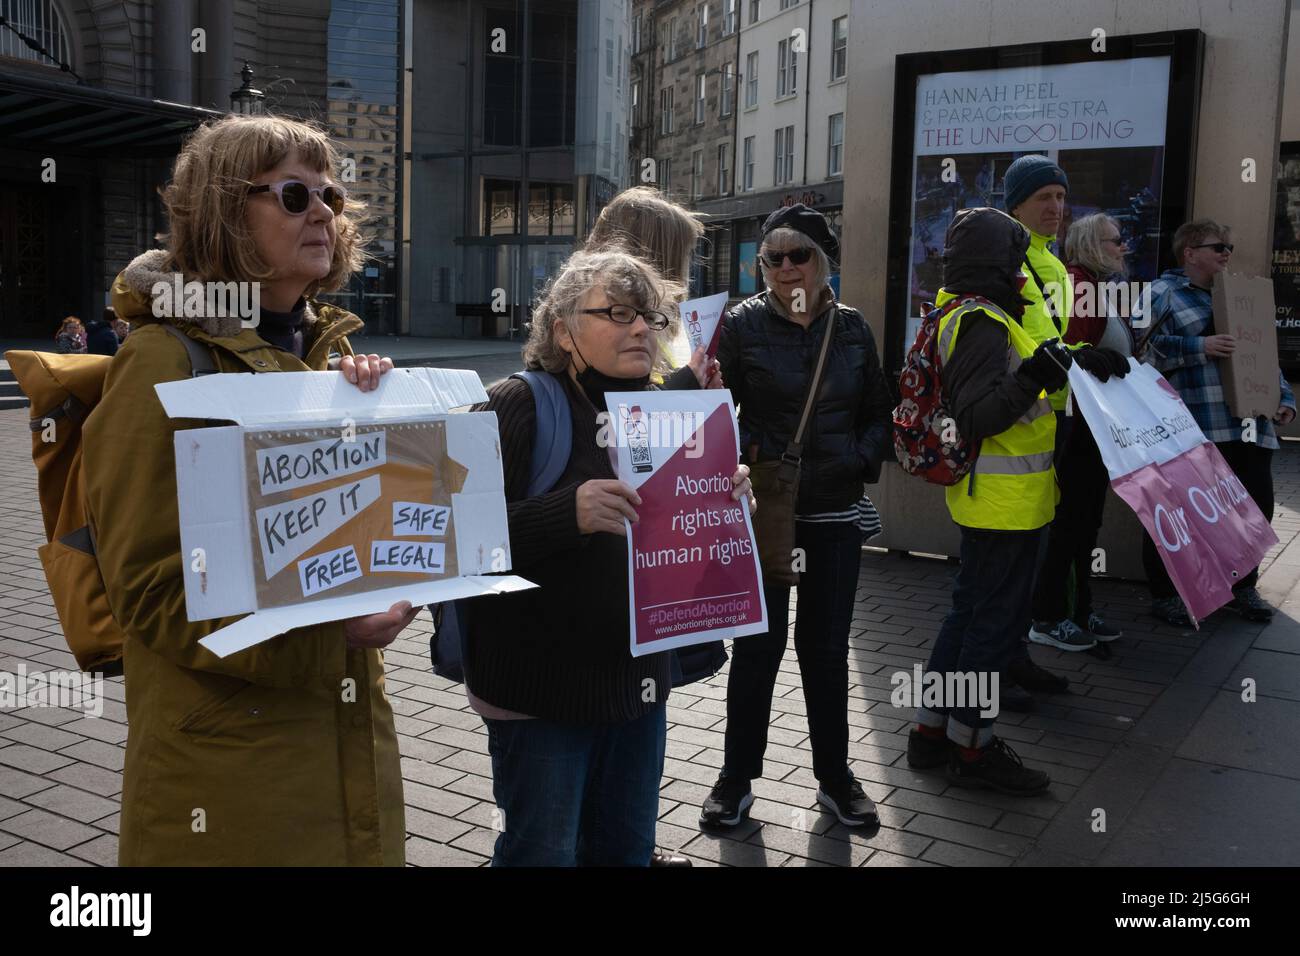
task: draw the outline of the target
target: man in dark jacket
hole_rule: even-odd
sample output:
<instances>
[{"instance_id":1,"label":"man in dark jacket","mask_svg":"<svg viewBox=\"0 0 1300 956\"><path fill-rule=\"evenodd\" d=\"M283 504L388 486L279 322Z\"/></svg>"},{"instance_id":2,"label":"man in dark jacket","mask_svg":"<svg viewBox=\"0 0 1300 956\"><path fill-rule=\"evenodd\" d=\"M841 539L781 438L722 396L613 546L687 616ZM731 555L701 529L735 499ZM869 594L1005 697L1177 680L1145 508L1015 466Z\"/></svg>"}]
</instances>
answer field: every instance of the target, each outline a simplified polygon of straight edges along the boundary
<instances>
[{"instance_id":1,"label":"man in dark jacket","mask_svg":"<svg viewBox=\"0 0 1300 956\"><path fill-rule=\"evenodd\" d=\"M112 327L113 323L116 319L116 312L110 307L105 309L103 318L90 320L86 323L87 349L90 354L96 354L112 356L116 354L119 344L117 336Z\"/></svg>"}]
</instances>

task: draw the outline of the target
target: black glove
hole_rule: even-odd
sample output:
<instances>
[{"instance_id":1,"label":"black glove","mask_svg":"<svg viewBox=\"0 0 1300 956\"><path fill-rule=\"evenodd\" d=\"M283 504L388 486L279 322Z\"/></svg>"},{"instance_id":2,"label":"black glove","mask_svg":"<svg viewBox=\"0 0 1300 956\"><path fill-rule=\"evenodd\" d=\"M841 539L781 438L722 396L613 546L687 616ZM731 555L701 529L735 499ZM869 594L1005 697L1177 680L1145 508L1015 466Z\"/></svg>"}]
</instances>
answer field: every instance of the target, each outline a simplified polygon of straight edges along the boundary
<instances>
[{"instance_id":1,"label":"black glove","mask_svg":"<svg viewBox=\"0 0 1300 956\"><path fill-rule=\"evenodd\" d=\"M1063 347L1055 337L1040 344L1030 358L1023 360L1016 373L1025 377L1032 383L1050 393L1058 390L1068 382L1068 370L1072 362L1071 352Z\"/></svg>"},{"instance_id":2,"label":"black glove","mask_svg":"<svg viewBox=\"0 0 1300 956\"><path fill-rule=\"evenodd\" d=\"M1086 347L1074 351L1074 358L1081 368L1102 382L1107 382L1112 375L1122 379L1130 369L1127 357L1115 350L1107 348Z\"/></svg>"}]
</instances>

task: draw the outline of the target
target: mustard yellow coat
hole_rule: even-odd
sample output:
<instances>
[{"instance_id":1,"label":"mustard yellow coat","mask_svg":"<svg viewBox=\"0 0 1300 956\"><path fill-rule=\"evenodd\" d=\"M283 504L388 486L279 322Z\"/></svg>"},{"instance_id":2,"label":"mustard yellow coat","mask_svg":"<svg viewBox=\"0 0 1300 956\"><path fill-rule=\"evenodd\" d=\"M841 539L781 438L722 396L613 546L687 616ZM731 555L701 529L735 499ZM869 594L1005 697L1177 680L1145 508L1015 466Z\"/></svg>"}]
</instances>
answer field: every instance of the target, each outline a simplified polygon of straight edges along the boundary
<instances>
[{"instance_id":1,"label":"mustard yellow coat","mask_svg":"<svg viewBox=\"0 0 1300 956\"><path fill-rule=\"evenodd\" d=\"M378 650L349 649L340 622L300 628L220 660L197 641L236 618L189 623L186 617L173 446L173 432L205 423L167 418L152 386L190 376L188 352L151 314L149 292L161 254L147 252L119 276L113 287L113 306L134 328L111 364L101 402L85 423L83 452L88 511L113 613L125 632L124 665L129 727L121 811L119 862L123 865L403 865L405 833L399 751L391 707L383 691L383 658ZM251 329L230 328L230 322L176 323L186 334L211 348L222 373L324 370L331 351L352 354L345 336L363 325L354 315L331 306L314 306L308 316L304 361L266 343Z\"/></svg>"}]
</instances>

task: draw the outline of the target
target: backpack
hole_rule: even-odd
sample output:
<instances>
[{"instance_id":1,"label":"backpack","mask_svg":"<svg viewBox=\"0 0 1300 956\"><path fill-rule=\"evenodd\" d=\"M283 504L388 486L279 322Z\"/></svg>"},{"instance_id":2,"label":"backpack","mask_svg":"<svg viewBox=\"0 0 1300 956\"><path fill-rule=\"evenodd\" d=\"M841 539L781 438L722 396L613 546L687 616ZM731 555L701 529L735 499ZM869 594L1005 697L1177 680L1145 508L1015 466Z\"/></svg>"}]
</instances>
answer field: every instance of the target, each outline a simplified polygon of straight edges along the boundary
<instances>
[{"instance_id":1,"label":"backpack","mask_svg":"<svg viewBox=\"0 0 1300 956\"><path fill-rule=\"evenodd\" d=\"M97 562L95 543L86 512L82 466L83 424L100 400L111 357L103 355L63 354L35 351L9 351L4 354L21 389L37 412L30 419L39 498L48 543L37 549L67 645L81 670L111 676L121 675L124 635L109 606L102 571ZM163 325L187 347L194 377L218 371L209 350L173 326Z\"/></svg>"},{"instance_id":2,"label":"backpack","mask_svg":"<svg viewBox=\"0 0 1300 956\"><path fill-rule=\"evenodd\" d=\"M526 382L532 391L536 412L536 428L534 436L527 498L539 495L553 489L567 466L572 447L572 419L567 397L561 384L550 373L526 370L510 376ZM456 683L464 683L464 645L473 599L461 599L431 606L436 629L430 639L430 651L434 673ZM712 676L727 662L724 642L719 641L673 649L671 663L672 687L680 687Z\"/></svg>"},{"instance_id":3,"label":"backpack","mask_svg":"<svg viewBox=\"0 0 1300 956\"><path fill-rule=\"evenodd\" d=\"M972 296L952 300L939 309L925 303L926 312L914 342L908 352L899 380L900 403L893 411L893 436L896 457L905 471L932 483L947 486L956 484L974 467L980 443L968 441L956 433L956 426L944 402L938 338L941 319L959 306L971 302L979 304L988 301ZM945 431L953 441L944 441Z\"/></svg>"}]
</instances>

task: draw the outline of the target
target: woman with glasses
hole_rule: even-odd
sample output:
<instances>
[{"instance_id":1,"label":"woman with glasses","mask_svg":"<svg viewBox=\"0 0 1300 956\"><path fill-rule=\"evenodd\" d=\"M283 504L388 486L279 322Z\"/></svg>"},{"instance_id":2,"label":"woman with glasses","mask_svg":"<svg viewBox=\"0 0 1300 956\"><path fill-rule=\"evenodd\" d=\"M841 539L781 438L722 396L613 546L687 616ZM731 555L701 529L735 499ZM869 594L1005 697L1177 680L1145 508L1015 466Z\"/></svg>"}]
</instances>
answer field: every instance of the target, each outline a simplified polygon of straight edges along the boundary
<instances>
[{"instance_id":1,"label":"woman with glasses","mask_svg":"<svg viewBox=\"0 0 1300 956\"><path fill-rule=\"evenodd\" d=\"M117 277L112 290L114 309L134 327L110 366L100 402L85 422L83 450L87 508L109 604L125 636L124 663L128 725L118 861L124 865L403 865L405 833L401 775L393 714L384 692L381 654L415 615L407 601L384 613L298 628L247 650L219 659L198 641L238 618L191 622L187 616L180 542L173 434L205 423L169 419L154 392L155 384L188 378L200 362L223 374L337 369L362 391L373 389L392 363L375 355L354 355L347 336L363 327L359 318L312 297L342 287L361 263L363 244L354 217L361 209L334 180L339 157L325 133L314 127L278 117L229 117L197 130L183 147L163 196L169 227L165 248L140 255ZM240 315L188 313L153 296L155 287L170 289L178 275L184 283L256 283L261 309L257 327L243 327ZM209 554L209 563L233 560L229 555Z\"/></svg>"},{"instance_id":2,"label":"woman with glasses","mask_svg":"<svg viewBox=\"0 0 1300 956\"><path fill-rule=\"evenodd\" d=\"M1031 641L1071 652L1117 641L1123 631L1105 621L1092 607L1090 580L1094 553L1110 478L1090 429L1082 415L1076 414L1056 469L1061 494L1037 577L1032 603ZM1117 221L1099 212L1072 222L1063 249L1073 285L1073 308L1064 342L1111 350L1126 358L1133 355L1134 345L1127 312L1131 299L1127 286L1126 245ZM1073 582L1073 601L1067 594Z\"/></svg>"},{"instance_id":3,"label":"woman with glasses","mask_svg":"<svg viewBox=\"0 0 1300 956\"><path fill-rule=\"evenodd\" d=\"M649 865L654 846L665 740L665 703L671 684L668 652L633 658L629 650L626 518L635 523L640 499L632 487L617 479L602 439L606 393L647 390L659 343L681 289L640 260L623 251L579 252L571 256L544 292L536 308L524 352L525 367L558 380L572 425L572 448L564 471L550 491L528 495L538 412L530 385L512 377L493 387L483 408L498 416L513 570L539 587L478 602L469 620L464 664L471 704L487 724L495 799L503 817L492 863L497 866ZM748 470L741 466L732 479L735 499L749 498ZM706 369L695 369L701 385Z\"/></svg>"},{"instance_id":4,"label":"woman with glasses","mask_svg":"<svg viewBox=\"0 0 1300 956\"><path fill-rule=\"evenodd\" d=\"M1272 521L1274 500L1271 466L1273 453L1279 446L1275 425L1286 425L1296 417L1295 397L1285 377L1279 372L1281 399L1277 413L1248 422L1255 433L1248 438L1248 423L1232 413L1224 399L1218 362L1234 353L1236 339L1226 330L1217 330L1212 305L1213 277L1227 268L1233 248L1229 228L1205 218L1181 225L1174 234L1173 251L1181 267L1165 271L1150 287L1150 315L1135 313L1134 328L1139 341L1139 358L1154 365L1178 392L1207 439L1214 443L1265 516ZM1191 625L1190 615L1167 574L1154 542L1147 536L1144 541L1143 561L1152 597L1152 614L1178 627ZM1268 621L1274 610L1256 590L1258 569L1253 569L1233 586L1234 600L1227 606L1250 621Z\"/></svg>"},{"instance_id":5,"label":"woman with glasses","mask_svg":"<svg viewBox=\"0 0 1300 956\"><path fill-rule=\"evenodd\" d=\"M832 339L820 387L803 441L794 526L796 551L803 552L794 640L802 679L819 801L847 827L877 823L876 809L851 772L848 761L848 642L863 542L881 528L863 484L877 481L882 462L893 457L890 433L892 398L880 366L873 335L859 312L837 302L828 281L832 261L838 258L838 243L823 215L800 203L774 212L764 223L759 256L766 290L730 310L724 319L718 355L724 381L738 404L742 460L750 464L781 459L795 434L824 333L832 322ZM762 776L775 679L787 645L790 587L770 584L765 586L770 631L735 641L728 683L724 765L700 815L701 825L733 828L743 820L753 800L751 781Z\"/></svg>"}]
</instances>

